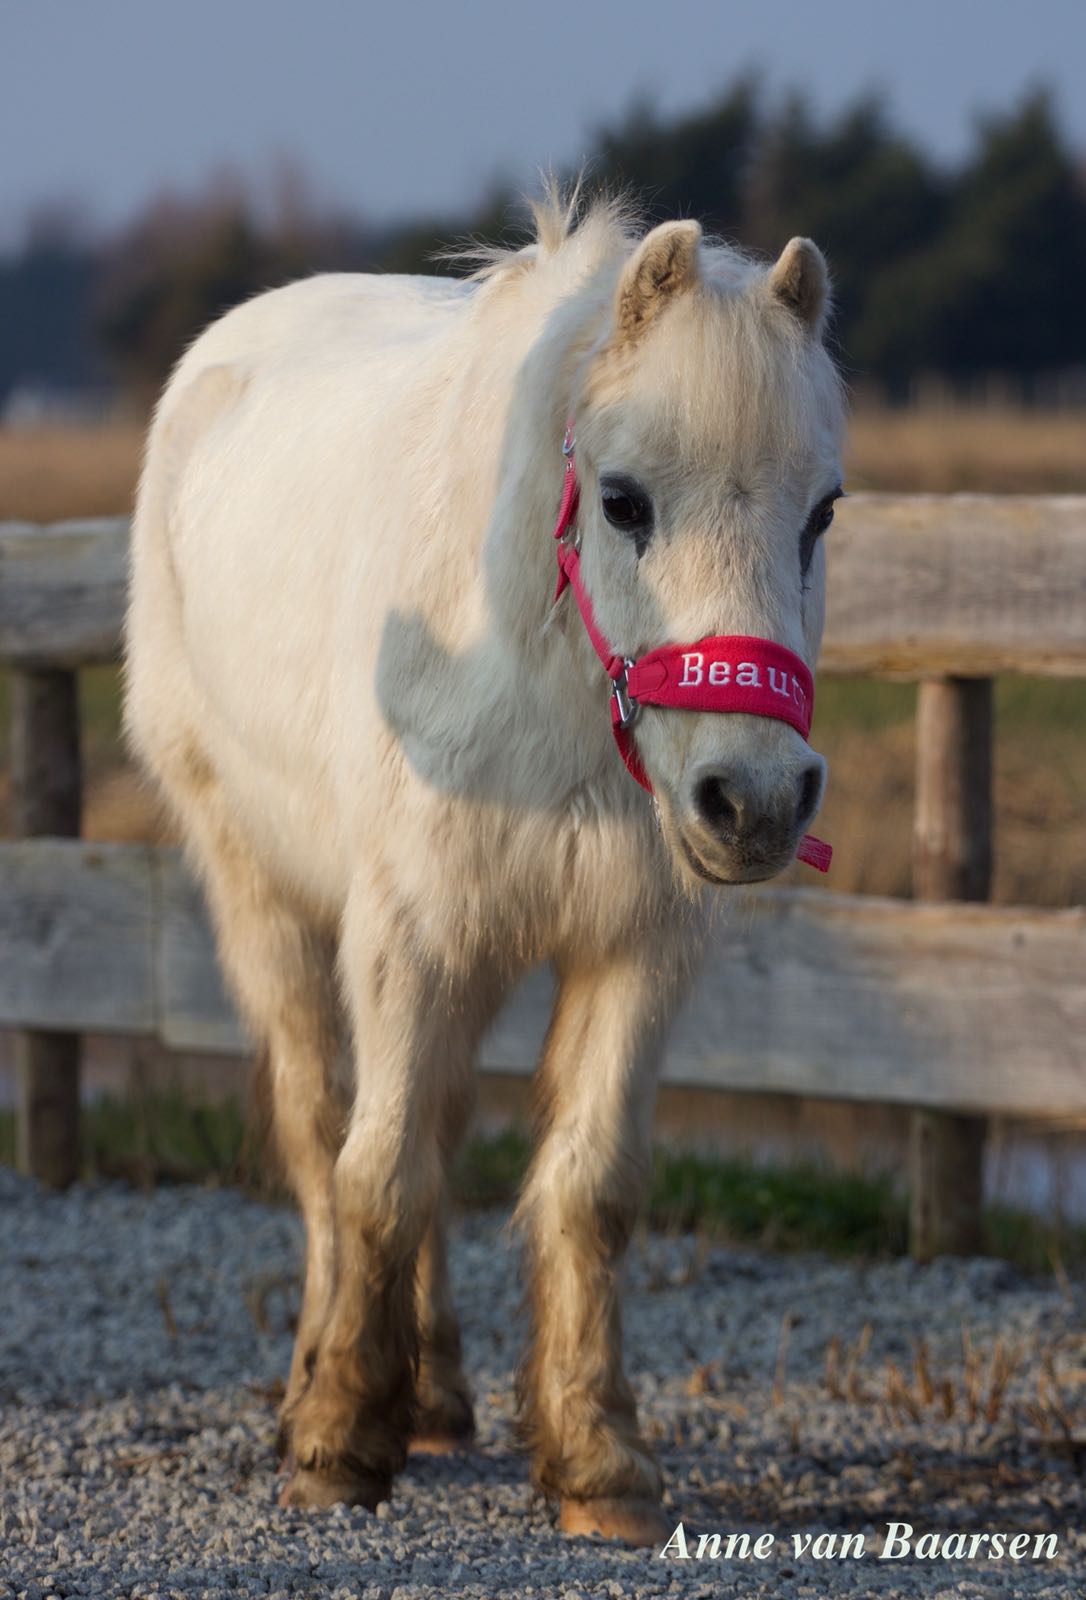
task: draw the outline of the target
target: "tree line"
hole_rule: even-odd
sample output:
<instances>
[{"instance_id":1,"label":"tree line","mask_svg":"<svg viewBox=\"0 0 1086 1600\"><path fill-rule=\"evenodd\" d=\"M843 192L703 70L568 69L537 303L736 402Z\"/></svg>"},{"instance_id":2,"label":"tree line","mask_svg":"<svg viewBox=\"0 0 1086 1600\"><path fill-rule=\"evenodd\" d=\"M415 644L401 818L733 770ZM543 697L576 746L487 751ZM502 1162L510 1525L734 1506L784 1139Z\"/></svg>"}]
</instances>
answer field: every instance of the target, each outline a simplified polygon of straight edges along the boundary
<instances>
[{"instance_id":1,"label":"tree line","mask_svg":"<svg viewBox=\"0 0 1086 1600\"><path fill-rule=\"evenodd\" d=\"M796 232L815 237L829 258L835 286L834 340L845 371L853 380L876 379L891 395L904 393L913 374L935 372L958 384L988 372L1010 376L1026 387L1048 374L1086 366L1086 167L1067 144L1049 94L1038 89L1011 110L979 120L968 155L948 167L896 128L878 97L863 97L834 116L818 119L798 94L770 107L754 79L744 78L702 108L670 118L641 103L593 136L588 183L633 190L647 218L698 216L714 234L771 256ZM514 238L525 221L519 196L498 190L471 214L380 229L354 217L318 215L295 183L272 211L256 207L240 185L226 183L194 200L160 199L115 237L95 244L55 222L32 229L20 251L0 261L0 395L27 378L58 384L116 383L143 399L155 393L186 343L211 317L264 288L321 270L450 271L434 254L463 237Z\"/></svg>"}]
</instances>

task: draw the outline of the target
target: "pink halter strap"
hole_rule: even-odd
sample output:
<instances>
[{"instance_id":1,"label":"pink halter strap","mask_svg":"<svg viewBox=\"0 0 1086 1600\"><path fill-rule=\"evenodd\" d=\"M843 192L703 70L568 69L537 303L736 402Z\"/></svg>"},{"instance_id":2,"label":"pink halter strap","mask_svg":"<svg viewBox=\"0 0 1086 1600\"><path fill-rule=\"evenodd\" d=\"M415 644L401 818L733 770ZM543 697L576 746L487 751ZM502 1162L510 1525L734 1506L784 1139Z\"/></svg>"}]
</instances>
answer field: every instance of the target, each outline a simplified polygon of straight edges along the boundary
<instances>
[{"instance_id":1,"label":"pink halter strap","mask_svg":"<svg viewBox=\"0 0 1086 1600\"><path fill-rule=\"evenodd\" d=\"M568 425L563 447L566 463L562 493L554 534L557 545L558 576L554 599L568 586L572 591L589 638L612 683L611 718L616 746L631 776L651 794L652 787L636 749L632 729L641 704L711 712L742 712L789 722L806 740L810 732L814 695L812 675L803 660L779 643L755 637L724 635L706 637L688 645L662 645L634 660L617 655L595 620L592 604L581 574L577 542L566 537L576 515L580 493L575 472L573 424ZM798 859L825 873L829 868L833 847L806 834L796 852Z\"/></svg>"}]
</instances>

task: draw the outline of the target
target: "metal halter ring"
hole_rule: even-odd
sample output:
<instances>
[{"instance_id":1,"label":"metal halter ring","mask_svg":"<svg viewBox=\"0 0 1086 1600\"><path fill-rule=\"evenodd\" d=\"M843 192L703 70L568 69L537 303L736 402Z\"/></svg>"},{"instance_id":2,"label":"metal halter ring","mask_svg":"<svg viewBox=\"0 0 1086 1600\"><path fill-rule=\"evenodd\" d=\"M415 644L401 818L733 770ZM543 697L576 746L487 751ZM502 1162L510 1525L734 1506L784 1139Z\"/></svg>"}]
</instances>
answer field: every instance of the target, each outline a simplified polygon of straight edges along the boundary
<instances>
[{"instance_id":1,"label":"metal halter ring","mask_svg":"<svg viewBox=\"0 0 1086 1600\"><path fill-rule=\"evenodd\" d=\"M612 694L618 714L615 725L623 732L631 727L638 717L640 707L630 694L627 685L628 673L636 663L630 658L624 658L623 668L620 674L613 681Z\"/></svg>"}]
</instances>

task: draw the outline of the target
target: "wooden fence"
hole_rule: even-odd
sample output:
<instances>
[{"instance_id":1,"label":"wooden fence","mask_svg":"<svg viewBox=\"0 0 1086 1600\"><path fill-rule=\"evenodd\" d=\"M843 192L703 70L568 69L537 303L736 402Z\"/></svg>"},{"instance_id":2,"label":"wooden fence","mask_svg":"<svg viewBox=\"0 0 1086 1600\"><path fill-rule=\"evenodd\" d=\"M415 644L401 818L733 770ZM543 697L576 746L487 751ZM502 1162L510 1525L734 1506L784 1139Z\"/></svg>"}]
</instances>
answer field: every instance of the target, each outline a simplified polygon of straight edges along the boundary
<instances>
[{"instance_id":1,"label":"wooden fence","mask_svg":"<svg viewBox=\"0 0 1086 1600\"><path fill-rule=\"evenodd\" d=\"M987 907L991 858L991 678L996 673L1086 675L1086 497L854 496L845 504L834 530L822 672L919 679L913 903L831 895L812 889L759 891L756 909L724 909L699 983L670 1035L664 1081L734 1090L765 1090L899 1104L911 1108L912 1246L918 1257L978 1246L984 1123L989 1115L1086 1117L1086 908L1055 912ZM117 659L124 602L128 523L112 519L48 526L0 525L0 664L12 669L11 768L16 841L0 846L0 1025L18 1028L19 1144L21 1165L52 1183L69 1182L77 1167L79 1034L91 1030L156 1036L177 1049L243 1051L247 1045L222 988L199 894L173 851L80 840L81 774L76 675L82 666ZM483 1069L530 1072L545 1027L550 980L535 973L520 989L484 1045Z\"/></svg>"}]
</instances>

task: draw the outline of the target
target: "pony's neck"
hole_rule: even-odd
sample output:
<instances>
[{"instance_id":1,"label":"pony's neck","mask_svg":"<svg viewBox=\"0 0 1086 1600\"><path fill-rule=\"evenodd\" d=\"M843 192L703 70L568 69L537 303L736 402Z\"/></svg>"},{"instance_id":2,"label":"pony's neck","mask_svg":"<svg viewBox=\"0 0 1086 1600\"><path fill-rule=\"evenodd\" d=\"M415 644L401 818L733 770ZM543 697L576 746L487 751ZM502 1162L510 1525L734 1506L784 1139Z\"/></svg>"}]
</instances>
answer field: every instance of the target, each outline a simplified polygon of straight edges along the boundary
<instances>
[{"instance_id":1,"label":"pony's neck","mask_svg":"<svg viewBox=\"0 0 1086 1600\"><path fill-rule=\"evenodd\" d=\"M558 555L553 535L564 482L563 438L587 360L601 330L611 288L605 282L556 307L516 373L499 458L497 493L483 548L482 576L504 692L516 697L515 717L530 717L537 734L545 726L555 765L547 780L561 787L612 781L624 799L628 780L614 749L607 703L609 685L569 592L554 603Z\"/></svg>"},{"instance_id":2,"label":"pony's neck","mask_svg":"<svg viewBox=\"0 0 1086 1600\"><path fill-rule=\"evenodd\" d=\"M509 648L536 659L544 632L552 633L556 556L553 534L564 480L563 436L574 406L582 371L601 328L604 303L598 279L555 307L514 378L499 460L497 492L483 550L483 572L494 617Z\"/></svg>"}]
</instances>

